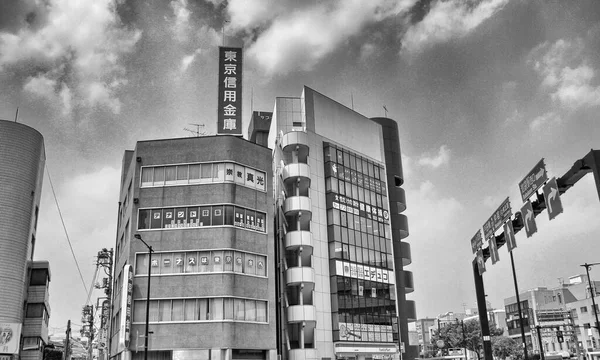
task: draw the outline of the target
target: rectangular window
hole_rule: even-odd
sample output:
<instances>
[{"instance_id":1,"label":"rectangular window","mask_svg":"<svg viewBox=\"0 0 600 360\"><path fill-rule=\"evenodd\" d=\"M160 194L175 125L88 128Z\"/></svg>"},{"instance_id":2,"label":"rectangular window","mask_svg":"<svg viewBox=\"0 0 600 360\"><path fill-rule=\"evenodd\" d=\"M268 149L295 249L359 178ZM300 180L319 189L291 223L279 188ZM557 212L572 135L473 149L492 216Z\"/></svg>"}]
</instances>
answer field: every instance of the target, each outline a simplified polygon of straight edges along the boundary
<instances>
[{"instance_id":1,"label":"rectangular window","mask_svg":"<svg viewBox=\"0 0 600 360\"><path fill-rule=\"evenodd\" d=\"M245 309L244 305L245 301L242 299L234 299L234 319L237 320L244 320L245 318Z\"/></svg>"},{"instance_id":2,"label":"rectangular window","mask_svg":"<svg viewBox=\"0 0 600 360\"><path fill-rule=\"evenodd\" d=\"M211 308L209 308L209 299L198 299L197 301L198 311L198 315L197 319L200 320L209 320L210 318L210 314Z\"/></svg>"},{"instance_id":3,"label":"rectangular window","mask_svg":"<svg viewBox=\"0 0 600 360\"><path fill-rule=\"evenodd\" d=\"M225 298L224 301L224 319L227 320L234 320L234 299L232 298Z\"/></svg>"},{"instance_id":4,"label":"rectangular window","mask_svg":"<svg viewBox=\"0 0 600 360\"><path fill-rule=\"evenodd\" d=\"M187 321L192 321L197 320L196 303L196 299L185 299L184 302L184 308L185 306L184 315L184 320Z\"/></svg>"},{"instance_id":5,"label":"rectangular window","mask_svg":"<svg viewBox=\"0 0 600 360\"><path fill-rule=\"evenodd\" d=\"M169 166L165 167L165 184L175 184L176 182L176 166Z\"/></svg>"},{"instance_id":6,"label":"rectangular window","mask_svg":"<svg viewBox=\"0 0 600 360\"><path fill-rule=\"evenodd\" d=\"M225 205L224 208L224 225L234 225L234 206L230 205Z\"/></svg>"},{"instance_id":7,"label":"rectangular window","mask_svg":"<svg viewBox=\"0 0 600 360\"><path fill-rule=\"evenodd\" d=\"M159 317L159 302L156 300L152 300L150 301L149 312L149 321L153 321L154 322L158 321Z\"/></svg>"},{"instance_id":8,"label":"rectangular window","mask_svg":"<svg viewBox=\"0 0 600 360\"><path fill-rule=\"evenodd\" d=\"M223 298L214 298L210 299L210 319L213 320L223 320Z\"/></svg>"},{"instance_id":9,"label":"rectangular window","mask_svg":"<svg viewBox=\"0 0 600 360\"><path fill-rule=\"evenodd\" d=\"M43 318L44 316L44 309L45 307L43 303L29 303L28 305L27 303L26 317L29 318Z\"/></svg>"},{"instance_id":10,"label":"rectangular window","mask_svg":"<svg viewBox=\"0 0 600 360\"><path fill-rule=\"evenodd\" d=\"M203 206L205 207L200 207L200 226L210 226L212 225L211 220L211 207L209 206Z\"/></svg>"},{"instance_id":11,"label":"rectangular window","mask_svg":"<svg viewBox=\"0 0 600 360\"><path fill-rule=\"evenodd\" d=\"M177 183L180 184L187 184L188 182L188 165L178 165L177 168Z\"/></svg>"},{"instance_id":12,"label":"rectangular window","mask_svg":"<svg viewBox=\"0 0 600 360\"><path fill-rule=\"evenodd\" d=\"M157 167L155 168L154 169L154 180L153 182L155 186L164 185L165 177L165 168L163 167Z\"/></svg>"},{"instance_id":13,"label":"rectangular window","mask_svg":"<svg viewBox=\"0 0 600 360\"><path fill-rule=\"evenodd\" d=\"M583 313L587 313L587 307L585 306L581 307L580 308L580 312Z\"/></svg>"},{"instance_id":14,"label":"rectangular window","mask_svg":"<svg viewBox=\"0 0 600 360\"><path fill-rule=\"evenodd\" d=\"M171 300L160 300L159 303L159 317L158 321L171 321Z\"/></svg>"},{"instance_id":15,"label":"rectangular window","mask_svg":"<svg viewBox=\"0 0 600 360\"><path fill-rule=\"evenodd\" d=\"M213 181L216 182L223 182L225 178L225 168L223 163L218 163L220 164L213 164Z\"/></svg>"},{"instance_id":16,"label":"rectangular window","mask_svg":"<svg viewBox=\"0 0 600 360\"><path fill-rule=\"evenodd\" d=\"M198 183L200 180L200 165L198 164L191 164L193 165L189 165L189 182L192 183Z\"/></svg>"},{"instance_id":17,"label":"rectangular window","mask_svg":"<svg viewBox=\"0 0 600 360\"><path fill-rule=\"evenodd\" d=\"M257 301L256 306L256 311L257 315L256 317L256 321L261 322L267 322L267 302L263 301Z\"/></svg>"},{"instance_id":18,"label":"rectangular window","mask_svg":"<svg viewBox=\"0 0 600 360\"><path fill-rule=\"evenodd\" d=\"M245 320L248 321L256 321L256 301L252 300L245 300Z\"/></svg>"},{"instance_id":19,"label":"rectangular window","mask_svg":"<svg viewBox=\"0 0 600 360\"><path fill-rule=\"evenodd\" d=\"M174 210L175 209L172 208L168 209L163 209L163 227L166 228L174 228L175 226L175 217Z\"/></svg>"},{"instance_id":20,"label":"rectangular window","mask_svg":"<svg viewBox=\"0 0 600 360\"><path fill-rule=\"evenodd\" d=\"M153 178L154 168L150 167L143 167L142 170L142 186L152 186L153 184Z\"/></svg>"},{"instance_id":21,"label":"rectangular window","mask_svg":"<svg viewBox=\"0 0 600 360\"><path fill-rule=\"evenodd\" d=\"M172 306L171 321L184 321L184 300L180 299L175 299L173 300L172 301Z\"/></svg>"},{"instance_id":22,"label":"rectangular window","mask_svg":"<svg viewBox=\"0 0 600 360\"><path fill-rule=\"evenodd\" d=\"M223 206L213 206L212 209L212 215L211 222L212 220L212 225L215 226L223 225Z\"/></svg>"},{"instance_id":23,"label":"rectangular window","mask_svg":"<svg viewBox=\"0 0 600 360\"><path fill-rule=\"evenodd\" d=\"M30 286L39 286L46 285L47 279L47 270L45 269L32 269L30 277Z\"/></svg>"},{"instance_id":24,"label":"rectangular window","mask_svg":"<svg viewBox=\"0 0 600 360\"><path fill-rule=\"evenodd\" d=\"M255 275L256 273L256 256L253 254L246 253L245 256L245 269L244 273L251 275Z\"/></svg>"},{"instance_id":25,"label":"rectangular window","mask_svg":"<svg viewBox=\"0 0 600 360\"><path fill-rule=\"evenodd\" d=\"M212 164L208 163L210 164L201 164L201 182L212 182Z\"/></svg>"}]
</instances>

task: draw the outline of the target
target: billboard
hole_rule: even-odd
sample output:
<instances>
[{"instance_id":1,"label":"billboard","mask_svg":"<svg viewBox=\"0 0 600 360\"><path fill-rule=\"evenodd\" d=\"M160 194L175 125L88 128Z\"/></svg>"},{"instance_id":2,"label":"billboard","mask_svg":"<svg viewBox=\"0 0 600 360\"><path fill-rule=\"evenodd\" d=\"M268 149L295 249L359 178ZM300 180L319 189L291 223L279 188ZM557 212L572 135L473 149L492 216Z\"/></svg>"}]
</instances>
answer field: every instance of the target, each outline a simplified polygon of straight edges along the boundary
<instances>
[{"instance_id":1,"label":"billboard","mask_svg":"<svg viewBox=\"0 0 600 360\"><path fill-rule=\"evenodd\" d=\"M22 323L0 323L0 353L5 354L19 354L19 347L21 339L21 333Z\"/></svg>"},{"instance_id":2,"label":"billboard","mask_svg":"<svg viewBox=\"0 0 600 360\"><path fill-rule=\"evenodd\" d=\"M230 47L219 47L218 104L218 114L217 135L242 135L242 49Z\"/></svg>"}]
</instances>

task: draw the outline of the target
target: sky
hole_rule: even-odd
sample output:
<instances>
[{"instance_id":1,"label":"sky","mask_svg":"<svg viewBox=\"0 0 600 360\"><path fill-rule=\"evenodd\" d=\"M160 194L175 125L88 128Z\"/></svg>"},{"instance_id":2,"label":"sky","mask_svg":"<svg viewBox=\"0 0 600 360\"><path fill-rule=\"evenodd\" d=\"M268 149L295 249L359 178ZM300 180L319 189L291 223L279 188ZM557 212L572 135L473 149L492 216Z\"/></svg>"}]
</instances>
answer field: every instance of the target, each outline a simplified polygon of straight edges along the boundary
<instances>
[{"instance_id":1,"label":"sky","mask_svg":"<svg viewBox=\"0 0 600 360\"><path fill-rule=\"evenodd\" d=\"M515 213L522 205L517 183L544 157L549 176L560 176L593 148L600 149L600 7L596 1L458 0L348 0L332 1L256 0L179 0L150 2L141 0L3 0L0 5L0 118L12 121L19 106L19 121L43 133L47 158L37 237L35 259L50 259L52 276L50 287L50 333L64 331L68 318L79 324L81 307L88 297L71 253L52 190L52 184L86 288L92 283L96 252L115 245L120 173L123 152L140 140L191 136L196 123L207 136L216 132L217 73L218 46L244 46L244 128L252 111L272 111L276 96L300 96L304 84L369 117L388 115L399 123L410 235L413 263L406 268L414 273L415 291L406 297L416 301L418 318L476 307L470 239L508 195ZM519 289L558 286L559 279L583 273L583 262L600 262L600 203L592 175L588 175L562 196L564 212L550 222L546 212L537 217L539 232L529 239L519 232L514 257ZM488 261L483 283L492 306L503 308L503 299L515 295L507 247L502 247L497 265ZM591 276L600 280L600 267L592 269Z\"/></svg>"}]
</instances>

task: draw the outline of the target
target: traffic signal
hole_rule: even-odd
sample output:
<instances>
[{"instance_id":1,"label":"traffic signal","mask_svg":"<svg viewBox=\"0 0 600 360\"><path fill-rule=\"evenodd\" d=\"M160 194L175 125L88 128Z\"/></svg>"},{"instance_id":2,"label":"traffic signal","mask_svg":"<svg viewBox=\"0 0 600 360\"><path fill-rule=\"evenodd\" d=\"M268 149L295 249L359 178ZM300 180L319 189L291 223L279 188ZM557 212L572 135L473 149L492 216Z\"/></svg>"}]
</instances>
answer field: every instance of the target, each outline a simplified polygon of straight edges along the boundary
<instances>
[{"instance_id":1,"label":"traffic signal","mask_svg":"<svg viewBox=\"0 0 600 360\"><path fill-rule=\"evenodd\" d=\"M562 331L561 332L560 327L557 327L556 335L557 339L557 340L559 343L563 343L564 341L564 339Z\"/></svg>"}]
</instances>

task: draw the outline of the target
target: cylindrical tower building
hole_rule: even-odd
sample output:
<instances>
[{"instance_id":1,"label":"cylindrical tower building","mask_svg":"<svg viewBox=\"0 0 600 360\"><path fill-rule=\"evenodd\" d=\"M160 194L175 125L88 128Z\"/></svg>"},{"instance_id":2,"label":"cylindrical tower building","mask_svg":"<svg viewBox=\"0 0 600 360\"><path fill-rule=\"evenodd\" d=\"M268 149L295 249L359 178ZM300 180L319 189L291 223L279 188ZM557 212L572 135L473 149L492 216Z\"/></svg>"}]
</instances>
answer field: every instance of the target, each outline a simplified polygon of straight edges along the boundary
<instances>
[{"instance_id":1,"label":"cylindrical tower building","mask_svg":"<svg viewBox=\"0 0 600 360\"><path fill-rule=\"evenodd\" d=\"M0 317L0 323L23 323L24 302L27 295L27 264L33 257L38 212L42 186L45 157L44 141L42 135L31 127L15 122L0 120L0 185L0 243L0 251L3 259L0 263Z\"/></svg>"}]
</instances>

